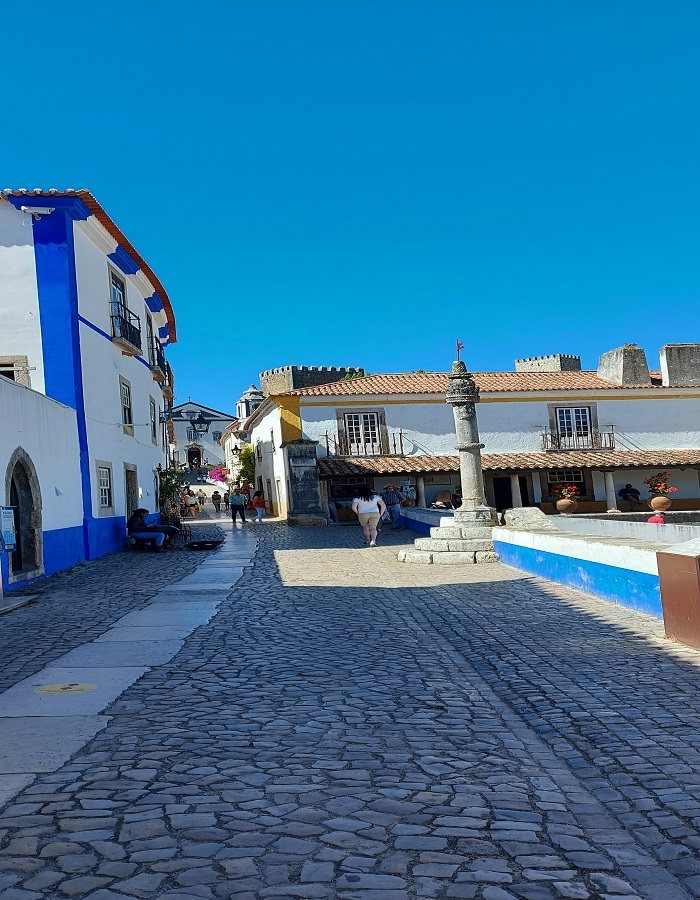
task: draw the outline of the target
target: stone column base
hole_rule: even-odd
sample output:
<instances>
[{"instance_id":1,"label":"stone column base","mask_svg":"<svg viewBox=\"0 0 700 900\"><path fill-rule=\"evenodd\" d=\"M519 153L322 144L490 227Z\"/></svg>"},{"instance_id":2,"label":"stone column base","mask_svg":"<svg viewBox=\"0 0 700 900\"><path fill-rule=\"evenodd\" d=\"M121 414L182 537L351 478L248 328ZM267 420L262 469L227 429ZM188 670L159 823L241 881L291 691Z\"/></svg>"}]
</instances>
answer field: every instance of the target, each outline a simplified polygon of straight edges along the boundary
<instances>
[{"instance_id":1,"label":"stone column base","mask_svg":"<svg viewBox=\"0 0 700 900\"><path fill-rule=\"evenodd\" d=\"M488 507L479 507L472 509L454 511L454 524L431 528L431 538L419 538L414 541L414 549L399 551L398 560L402 562L442 565L460 565L491 562L496 562L498 557L494 550L492 528L496 523L496 511Z\"/></svg>"}]
</instances>

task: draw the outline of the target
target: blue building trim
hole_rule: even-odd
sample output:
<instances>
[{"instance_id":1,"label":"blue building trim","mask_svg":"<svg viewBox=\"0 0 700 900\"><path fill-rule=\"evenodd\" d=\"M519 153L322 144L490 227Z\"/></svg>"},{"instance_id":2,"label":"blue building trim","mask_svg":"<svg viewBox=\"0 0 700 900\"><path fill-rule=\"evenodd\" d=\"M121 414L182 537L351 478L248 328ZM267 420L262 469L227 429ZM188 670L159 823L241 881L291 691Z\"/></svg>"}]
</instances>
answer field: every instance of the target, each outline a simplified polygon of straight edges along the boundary
<instances>
[{"instance_id":1,"label":"blue building trim","mask_svg":"<svg viewBox=\"0 0 700 900\"><path fill-rule=\"evenodd\" d=\"M166 325L158 328L158 333L160 338L165 342L169 341L169 325Z\"/></svg>"},{"instance_id":2,"label":"blue building trim","mask_svg":"<svg viewBox=\"0 0 700 900\"><path fill-rule=\"evenodd\" d=\"M85 552L83 527L79 525L74 527L52 530L43 532L43 553L44 575L38 577L44 577L66 569L85 561L86 557ZM2 558L2 579L5 590L9 592L30 584L30 580L18 581L7 585L9 574L8 569L7 554L0 554Z\"/></svg>"},{"instance_id":3,"label":"blue building trim","mask_svg":"<svg viewBox=\"0 0 700 900\"><path fill-rule=\"evenodd\" d=\"M125 249L119 244L115 251L108 255L108 259L114 263L125 275L132 275L139 271L140 266L136 263Z\"/></svg>"},{"instance_id":4,"label":"blue building trim","mask_svg":"<svg viewBox=\"0 0 700 900\"><path fill-rule=\"evenodd\" d=\"M657 617L663 617L658 576L605 564L570 557L503 542L495 541L494 546L501 561L505 564L584 592Z\"/></svg>"},{"instance_id":5,"label":"blue building trim","mask_svg":"<svg viewBox=\"0 0 700 900\"><path fill-rule=\"evenodd\" d=\"M18 210L23 206L48 209L65 212L72 220L87 220L92 214L88 207L78 197L68 196L39 196L23 195L17 196L5 195L7 200Z\"/></svg>"},{"instance_id":6,"label":"blue building trim","mask_svg":"<svg viewBox=\"0 0 700 900\"><path fill-rule=\"evenodd\" d=\"M71 206L63 204L52 213L33 221L33 234L45 377L45 391L48 396L76 410L82 491L84 550L85 558L90 558L88 521L91 517L91 484L81 358L73 220L84 218L80 207L87 208L76 198L55 198L59 200L71 200Z\"/></svg>"},{"instance_id":7,"label":"blue building trim","mask_svg":"<svg viewBox=\"0 0 700 900\"><path fill-rule=\"evenodd\" d=\"M163 312L164 308L161 300L156 291L152 296L145 299L145 302L148 308L151 312L156 313Z\"/></svg>"},{"instance_id":8,"label":"blue building trim","mask_svg":"<svg viewBox=\"0 0 700 900\"><path fill-rule=\"evenodd\" d=\"M399 521L400 527L417 532L422 535L430 536L430 529L435 526L430 523L420 521L401 515Z\"/></svg>"},{"instance_id":9,"label":"blue building trim","mask_svg":"<svg viewBox=\"0 0 700 900\"><path fill-rule=\"evenodd\" d=\"M77 317L78 321L85 325L98 334L112 343L112 337L103 331L98 327L82 316L78 315ZM149 361L139 355L132 358L134 358L147 368L151 368Z\"/></svg>"}]
</instances>

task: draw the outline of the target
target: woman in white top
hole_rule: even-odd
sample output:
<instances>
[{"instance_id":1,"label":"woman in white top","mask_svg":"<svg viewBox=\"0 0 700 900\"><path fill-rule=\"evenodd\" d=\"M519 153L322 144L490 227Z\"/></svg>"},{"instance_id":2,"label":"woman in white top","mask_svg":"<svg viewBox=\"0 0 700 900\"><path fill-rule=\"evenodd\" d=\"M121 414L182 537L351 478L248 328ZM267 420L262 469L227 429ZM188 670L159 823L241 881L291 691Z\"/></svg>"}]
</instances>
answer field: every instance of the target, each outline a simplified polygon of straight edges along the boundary
<instances>
[{"instance_id":1,"label":"woman in white top","mask_svg":"<svg viewBox=\"0 0 700 900\"><path fill-rule=\"evenodd\" d=\"M371 546L376 546L377 530L378 523L386 508L385 502L366 485L358 489L358 496L353 499L352 510L356 513L363 528L366 541Z\"/></svg>"}]
</instances>

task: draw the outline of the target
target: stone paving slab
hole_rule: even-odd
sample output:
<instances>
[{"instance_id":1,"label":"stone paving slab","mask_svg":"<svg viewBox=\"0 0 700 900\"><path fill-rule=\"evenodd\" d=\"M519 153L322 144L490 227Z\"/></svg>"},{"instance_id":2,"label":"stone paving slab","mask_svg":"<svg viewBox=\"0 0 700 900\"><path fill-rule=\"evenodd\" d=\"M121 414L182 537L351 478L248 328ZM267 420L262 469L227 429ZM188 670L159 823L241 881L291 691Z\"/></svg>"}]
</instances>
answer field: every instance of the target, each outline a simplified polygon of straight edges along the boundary
<instances>
[{"instance_id":1,"label":"stone paving slab","mask_svg":"<svg viewBox=\"0 0 700 900\"><path fill-rule=\"evenodd\" d=\"M55 661L57 665L62 667L75 666L108 667L133 665L147 667L165 664L178 653L183 644L183 640L146 641L98 641L83 645Z\"/></svg>"},{"instance_id":2,"label":"stone paving slab","mask_svg":"<svg viewBox=\"0 0 700 900\"><path fill-rule=\"evenodd\" d=\"M93 666L63 667L52 665L0 694L0 719L7 717L28 716L60 717L69 716L94 716L101 712L128 687L145 673L146 666L97 667ZM69 685L84 686L88 688L77 692L55 693L39 693L41 689L57 685Z\"/></svg>"},{"instance_id":3,"label":"stone paving slab","mask_svg":"<svg viewBox=\"0 0 700 900\"><path fill-rule=\"evenodd\" d=\"M159 641L157 642L183 639L192 633L194 626L182 624L180 625L138 626L115 627L109 629L97 638L95 642L126 641L130 642Z\"/></svg>"},{"instance_id":4,"label":"stone paving slab","mask_svg":"<svg viewBox=\"0 0 700 900\"><path fill-rule=\"evenodd\" d=\"M69 759L109 723L106 716L79 715L60 718L42 715L4 718L0 726L0 796L4 778L21 773L53 772ZM5 781L5 791L9 794L18 784Z\"/></svg>"}]
</instances>

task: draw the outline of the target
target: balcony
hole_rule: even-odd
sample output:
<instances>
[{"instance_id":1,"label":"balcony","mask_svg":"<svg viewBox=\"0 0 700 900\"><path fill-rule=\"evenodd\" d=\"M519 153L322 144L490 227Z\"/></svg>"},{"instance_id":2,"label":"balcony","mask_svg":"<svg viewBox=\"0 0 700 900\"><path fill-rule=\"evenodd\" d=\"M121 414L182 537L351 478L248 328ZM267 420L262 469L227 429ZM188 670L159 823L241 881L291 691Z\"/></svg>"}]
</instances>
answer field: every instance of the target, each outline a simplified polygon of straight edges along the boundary
<instances>
[{"instance_id":1,"label":"balcony","mask_svg":"<svg viewBox=\"0 0 700 900\"><path fill-rule=\"evenodd\" d=\"M121 302L112 301L111 307L112 341L121 349L124 354L132 356L138 355L141 351L142 345L140 321L138 316L134 314Z\"/></svg>"},{"instance_id":2,"label":"balcony","mask_svg":"<svg viewBox=\"0 0 700 900\"><path fill-rule=\"evenodd\" d=\"M325 447L328 456L366 457L371 456L404 456L404 441L402 432L394 432L387 435L386 445L378 436L374 439L358 442L348 440L346 436L326 433L322 442Z\"/></svg>"},{"instance_id":3,"label":"balcony","mask_svg":"<svg viewBox=\"0 0 700 900\"><path fill-rule=\"evenodd\" d=\"M595 430L583 431L579 433L567 434L551 429L544 429L542 433L542 449L548 452L587 451L613 451L615 447L615 436L613 431L603 432Z\"/></svg>"},{"instance_id":4,"label":"balcony","mask_svg":"<svg viewBox=\"0 0 700 900\"><path fill-rule=\"evenodd\" d=\"M149 349L149 363L154 381L163 382L166 376L166 364L164 352L159 342L154 339L152 345Z\"/></svg>"},{"instance_id":5,"label":"balcony","mask_svg":"<svg viewBox=\"0 0 700 900\"><path fill-rule=\"evenodd\" d=\"M174 382L172 370L169 364L165 361L165 370L164 377L161 383L161 389L165 399L172 401L174 396Z\"/></svg>"}]
</instances>

